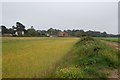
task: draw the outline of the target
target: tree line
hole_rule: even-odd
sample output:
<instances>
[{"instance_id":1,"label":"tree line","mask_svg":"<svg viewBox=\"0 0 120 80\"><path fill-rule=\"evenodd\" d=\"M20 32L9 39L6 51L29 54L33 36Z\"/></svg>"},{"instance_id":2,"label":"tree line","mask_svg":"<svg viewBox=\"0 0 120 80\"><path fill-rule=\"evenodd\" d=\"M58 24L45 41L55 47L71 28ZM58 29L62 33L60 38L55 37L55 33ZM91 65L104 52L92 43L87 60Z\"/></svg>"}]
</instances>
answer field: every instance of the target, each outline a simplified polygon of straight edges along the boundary
<instances>
[{"instance_id":1,"label":"tree line","mask_svg":"<svg viewBox=\"0 0 120 80\"><path fill-rule=\"evenodd\" d=\"M37 30L33 28L35 27L31 26L31 28L27 29L25 29L25 27L22 23L18 22L16 22L16 26L12 26L12 28L7 28L6 26L2 25L1 24L1 28L2 32L1 30L2 35L7 34L13 34L11 35L16 36L15 32L16 34L16 32L20 32L24 31L24 35L23 35L22 34L17 36L27 36L33 37L34 36L41 37L45 37L49 35L54 35L54 36L58 34L60 32L64 32L68 33L69 37L78 37L85 36L100 37L119 37L120 35L120 34L115 35L113 34L109 34L106 32L94 31L88 30L90 31L85 31L81 29L66 30L62 30L64 31L57 29L55 29L51 28L47 30Z\"/></svg>"}]
</instances>

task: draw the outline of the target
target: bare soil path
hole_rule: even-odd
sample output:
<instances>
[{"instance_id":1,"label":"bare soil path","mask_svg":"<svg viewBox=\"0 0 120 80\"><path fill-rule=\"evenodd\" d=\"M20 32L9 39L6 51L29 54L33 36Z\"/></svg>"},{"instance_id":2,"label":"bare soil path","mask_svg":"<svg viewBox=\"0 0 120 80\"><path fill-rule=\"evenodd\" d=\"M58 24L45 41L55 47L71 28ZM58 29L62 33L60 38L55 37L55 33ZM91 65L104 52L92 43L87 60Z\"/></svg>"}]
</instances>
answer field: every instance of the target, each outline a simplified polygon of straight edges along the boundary
<instances>
[{"instance_id":1,"label":"bare soil path","mask_svg":"<svg viewBox=\"0 0 120 80\"><path fill-rule=\"evenodd\" d=\"M120 44L116 42L112 42L103 40L100 41L108 45L109 46L110 46L120 51ZM108 70L106 71L111 72L113 73L109 76L107 77L110 78L118 78L118 80L120 79L118 72L119 70L120 72L120 68L118 69L117 69L110 71L112 70Z\"/></svg>"}]
</instances>

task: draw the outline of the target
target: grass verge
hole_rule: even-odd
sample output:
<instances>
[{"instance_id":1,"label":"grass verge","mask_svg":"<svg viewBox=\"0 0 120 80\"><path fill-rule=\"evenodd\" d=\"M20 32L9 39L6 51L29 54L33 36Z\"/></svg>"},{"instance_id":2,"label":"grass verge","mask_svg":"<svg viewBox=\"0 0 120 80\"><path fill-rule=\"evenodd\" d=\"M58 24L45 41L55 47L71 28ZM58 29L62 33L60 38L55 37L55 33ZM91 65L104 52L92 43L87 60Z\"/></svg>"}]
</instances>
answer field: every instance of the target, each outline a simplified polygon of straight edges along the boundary
<instances>
[{"instance_id":1,"label":"grass verge","mask_svg":"<svg viewBox=\"0 0 120 80\"><path fill-rule=\"evenodd\" d=\"M106 77L112 73L106 72L105 72L102 70L108 69L112 70L113 69L117 69L119 65L118 58L118 52L117 50L112 48L112 47L107 46L107 45L102 43L98 40L94 39L90 37L85 37L83 38L78 42L74 45L74 47L65 58L61 61L61 65L57 68L56 69L55 73L51 76L56 78L60 77L58 78L108 78Z\"/></svg>"},{"instance_id":2,"label":"grass verge","mask_svg":"<svg viewBox=\"0 0 120 80\"><path fill-rule=\"evenodd\" d=\"M103 40L114 42L120 43L120 38L100 38Z\"/></svg>"}]
</instances>

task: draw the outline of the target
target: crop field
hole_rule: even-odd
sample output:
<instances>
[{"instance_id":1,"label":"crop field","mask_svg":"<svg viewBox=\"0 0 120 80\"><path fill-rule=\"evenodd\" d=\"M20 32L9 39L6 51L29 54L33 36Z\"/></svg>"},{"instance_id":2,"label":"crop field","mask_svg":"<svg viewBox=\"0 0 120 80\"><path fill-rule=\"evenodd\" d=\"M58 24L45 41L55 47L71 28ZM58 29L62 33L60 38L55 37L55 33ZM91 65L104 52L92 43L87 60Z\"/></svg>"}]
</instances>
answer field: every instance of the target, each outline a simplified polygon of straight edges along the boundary
<instances>
[{"instance_id":1,"label":"crop field","mask_svg":"<svg viewBox=\"0 0 120 80\"><path fill-rule=\"evenodd\" d=\"M2 48L2 77L5 78L34 78L49 77L49 75L53 72L55 67L57 66L59 61L68 53L73 46L79 39L80 38L49 38L25 37L3 37Z\"/></svg>"},{"instance_id":2,"label":"crop field","mask_svg":"<svg viewBox=\"0 0 120 80\"><path fill-rule=\"evenodd\" d=\"M92 38L92 37L72 38L50 38L42 37L44 38L36 37L5 37L3 38L2 47L3 54L2 57L2 73L3 71L2 77L5 78L107 78L112 75L113 72L120 66L120 62L118 60L118 56L120 55L118 52L118 50L101 42L99 39ZM114 78L115 76L111 77Z\"/></svg>"},{"instance_id":3,"label":"crop field","mask_svg":"<svg viewBox=\"0 0 120 80\"><path fill-rule=\"evenodd\" d=\"M100 38L107 41L117 42L120 43L120 38Z\"/></svg>"}]
</instances>

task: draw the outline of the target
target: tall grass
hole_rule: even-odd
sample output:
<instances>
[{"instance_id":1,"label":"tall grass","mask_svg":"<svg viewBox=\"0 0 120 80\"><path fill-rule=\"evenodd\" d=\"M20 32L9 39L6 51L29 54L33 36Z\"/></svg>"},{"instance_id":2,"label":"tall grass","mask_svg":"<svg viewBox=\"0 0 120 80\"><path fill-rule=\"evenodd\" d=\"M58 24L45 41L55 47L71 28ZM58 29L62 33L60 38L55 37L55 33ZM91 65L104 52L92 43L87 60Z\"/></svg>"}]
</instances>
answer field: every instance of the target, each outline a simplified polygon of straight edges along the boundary
<instances>
[{"instance_id":1,"label":"tall grass","mask_svg":"<svg viewBox=\"0 0 120 80\"><path fill-rule=\"evenodd\" d=\"M57 69L56 67L56 72L54 73L52 77L70 78L107 78L108 75L110 75L110 73L102 71L104 70L111 69L109 70L118 68L119 64L118 58L118 54L117 50L112 48L113 47L110 47L105 44L104 44L97 40L90 37L84 37L86 38L82 38L79 42L76 43L74 47L68 55L70 57L67 57L62 61L60 66Z\"/></svg>"},{"instance_id":2,"label":"tall grass","mask_svg":"<svg viewBox=\"0 0 120 80\"><path fill-rule=\"evenodd\" d=\"M36 78L49 77L49 76L53 71L56 66L60 64L57 64L68 52L72 47L78 40L78 38L41 38L33 37L35 38L23 37L5 37L4 39L3 37L2 54L3 52L2 59L2 77L5 78Z\"/></svg>"}]
</instances>

